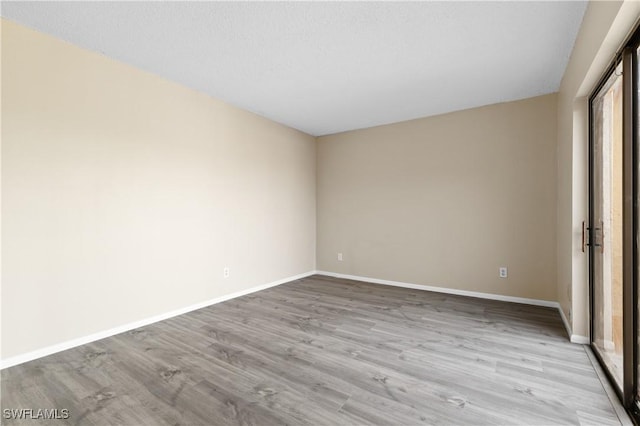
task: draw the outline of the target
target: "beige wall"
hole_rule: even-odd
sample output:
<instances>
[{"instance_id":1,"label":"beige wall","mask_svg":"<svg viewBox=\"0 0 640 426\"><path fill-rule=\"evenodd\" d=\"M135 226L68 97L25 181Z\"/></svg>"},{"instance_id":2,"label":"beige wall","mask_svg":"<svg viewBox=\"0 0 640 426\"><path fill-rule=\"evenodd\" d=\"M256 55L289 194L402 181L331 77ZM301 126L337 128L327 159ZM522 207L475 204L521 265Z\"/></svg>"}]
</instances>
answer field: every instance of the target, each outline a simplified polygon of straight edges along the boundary
<instances>
[{"instance_id":1,"label":"beige wall","mask_svg":"<svg viewBox=\"0 0 640 426\"><path fill-rule=\"evenodd\" d=\"M134 68L2 20L2 355L3 359L259 285L315 270L315 138L272 122ZM223 280L223 266L230 266L231 277Z\"/></svg>"},{"instance_id":2,"label":"beige wall","mask_svg":"<svg viewBox=\"0 0 640 426\"><path fill-rule=\"evenodd\" d=\"M540 97L457 112L438 116L318 138L317 150L318 170L318 227L317 266L319 270L380 279L545 300L556 300L556 95ZM509 277L503 280L498 277L498 266L509 267ZM337 252L343 252L344 261L337 261Z\"/></svg>"},{"instance_id":3,"label":"beige wall","mask_svg":"<svg viewBox=\"0 0 640 426\"><path fill-rule=\"evenodd\" d=\"M589 303L588 290L587 256L581 250L581 225L588 215L588 97L640 15L640 2L632 0L623 2L596 1L589 4L558 94L558 207L557 218L558 238L557 242L558 266L558 300L573 329L573 334L585 341L589 333L588 322Z\"/></svg>"}]
</instances>

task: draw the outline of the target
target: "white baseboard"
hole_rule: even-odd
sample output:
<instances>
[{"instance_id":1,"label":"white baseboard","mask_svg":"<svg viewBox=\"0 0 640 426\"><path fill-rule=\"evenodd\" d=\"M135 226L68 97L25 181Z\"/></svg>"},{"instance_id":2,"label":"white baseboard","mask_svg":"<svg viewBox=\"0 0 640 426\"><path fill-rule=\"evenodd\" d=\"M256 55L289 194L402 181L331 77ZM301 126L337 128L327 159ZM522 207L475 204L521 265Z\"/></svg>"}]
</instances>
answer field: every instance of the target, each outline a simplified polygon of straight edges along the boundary
<instances>
[{"instance_id":1,"label":"white baseboard","mask_svg":"<svg viewBox=\"0 0 640 426\"><path fill-rule=\"evenodd\" d=\"M589 344L590 340L587 336L574 334L564 313L558 302L536 299L518 297L487 293L423 285L380 279L329 272L325 271L316 271L317 274L322 275L365 282L429 291L441 293L459 295L507 302L518 303L540 306L556 308L559 312L571 342L578 344Z\"/></svg>"},{"instance_id":2,"label":"white baseboard","mask_svg":"<svg viewBox=\"0 0 640 426\"><path fill-rule=\"evenodd\" d=\"M568 335L571 339L572 333L572 328L561 306L559 305L558 304L558 309L562 320Z\"/></svg>"},{"instance_id":3,"label":"white baseboard","mask_svg":"<svg viewBox=\"0 0 640 426\"><path fill-rule=\"evenodd\" d=\"M573 343L579 344L586 345L590 344L590 340L589 337L581 335L573 334L572 334L569 340Z\"/></svg>"},{"instance_id":4,"label":"white baseboard","mask_svg":"<svg viewBox=\"0 0 640 426\"><path fill-rule=\"evenodd\" d=\"M570 337L570 342L578 344L589 344L590 342L589 337L577 334L573 334L571 325L566 317L562 308L558 305L558 309L563 322L567 332Z\"/></svg>"},{"instance_id":5,"label":"white baseboard","mask_svg":"<svg viewBox=\"0 0 640 426\"><path fill-rule=\"evenodd\" d=\"M157 322L232 299L306 277L316 274L315 270L298 275L289 277L265 284L252 287L248 289L226 295L154 316L88 335L19 355L0 360L0 370L30 361L85 344L89 343Z\"/></svg>"},{"instance_id":6,"label":"white baseboard","mask_svg":"<svg viewBox=\"0 0 640 426\"><path fill-rule=\"evenodd\" d=\"M340 278L386 285L429 291L434 292L472 297L526 304L540 306L558 308L559 306L558 302L510 296L488 293L431 286L379 279L367 277L358 276L322 271L317 271L317 274L322 275Z\"/></svg>"}]
</instances>

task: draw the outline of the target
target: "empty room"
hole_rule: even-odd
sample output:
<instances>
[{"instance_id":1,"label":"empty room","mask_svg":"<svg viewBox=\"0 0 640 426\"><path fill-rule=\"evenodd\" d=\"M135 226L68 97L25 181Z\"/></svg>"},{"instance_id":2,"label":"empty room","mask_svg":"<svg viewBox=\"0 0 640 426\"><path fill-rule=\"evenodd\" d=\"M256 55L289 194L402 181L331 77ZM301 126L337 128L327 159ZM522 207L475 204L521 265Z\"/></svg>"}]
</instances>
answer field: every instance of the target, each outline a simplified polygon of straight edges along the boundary
<instances>
[{"instance_id":1,"label":"empty room","mask_svg":"<svg viewBox=\"0 0 640 426\"><path fill-rule=\"evenodd\" d=\"M640 131L640 0L619 1L325 2L0 2L1 152L0 424L16 425L640 425L639 257Z\"/></svg>"}]
</instances>

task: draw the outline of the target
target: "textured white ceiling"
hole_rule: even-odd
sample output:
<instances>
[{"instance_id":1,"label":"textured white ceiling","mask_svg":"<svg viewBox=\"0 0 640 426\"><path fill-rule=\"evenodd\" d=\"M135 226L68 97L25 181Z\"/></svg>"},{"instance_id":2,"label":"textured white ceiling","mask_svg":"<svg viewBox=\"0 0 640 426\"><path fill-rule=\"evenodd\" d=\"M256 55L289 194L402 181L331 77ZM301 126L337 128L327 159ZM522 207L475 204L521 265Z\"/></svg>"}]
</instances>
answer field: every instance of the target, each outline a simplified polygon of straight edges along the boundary
<instances>
[{"instance_id":1,"label":"textured white ceiling","mask_svg":"<svg viewBox=\"0 0 640 426\"><path fill-rule=\"evenodd\" d=\"M557 91L586 7L586 2L368 2L171 2L3 2L0 9L3 17L138 67L313 135L320 135L400 121L473 107L545 94Z\"/></svg>"}]
</instances>

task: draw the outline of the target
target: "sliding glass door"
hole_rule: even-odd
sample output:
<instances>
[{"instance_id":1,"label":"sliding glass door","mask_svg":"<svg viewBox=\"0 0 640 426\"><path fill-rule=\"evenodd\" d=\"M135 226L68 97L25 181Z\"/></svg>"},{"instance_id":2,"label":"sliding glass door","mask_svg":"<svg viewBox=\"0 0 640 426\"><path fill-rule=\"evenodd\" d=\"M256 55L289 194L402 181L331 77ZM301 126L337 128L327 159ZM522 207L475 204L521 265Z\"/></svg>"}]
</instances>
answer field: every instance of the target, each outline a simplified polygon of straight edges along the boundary
<instances>
[{"instance_id":1,"label":"sliding glass door","mask_svg":"<svg viewBox=\"0 0 640 426\"><path fill-rule=\"evenodd\" d=\"M636 420L640 423L640 369L638 365L640 361L640 314L638 310L640 306L640 186L640 28L636 33L629 48L628 56L633 58L629 66L633 81L629 90L633 96L625 106L630 110L630 118L628 118L628 132L632 133L630 142L625 153L631 157L626 163L627 171L627 179L633 187L627 204L632 204L626 208L632 212L631 220L633 229L632 234L627 236L625 247L632 248L632 252L625 258L625 262L632 263L626 271L625 279L633 281L635 307L632 307L637 317L633 320L634 326L633 338L635 347L633 365L635 369L634 378L634 392L633 403Z\"/></svg>"},{"instance_id":2,"label":"sliding glass door","mask_svg":"<svg viewBox=\"0 0 640 426\"><path fill-rule=\"evenodd\" d=\"M622 111L622 90L623 86L622 63L619 63L591 102L592 132L591 219L587 231L590 235L590 251L593 306L593 346L610 373L620 390L623 383L623 297L622 274L622 138L623 134Z\"/></svg>"},{"instance_id":3,"label":"sliding glass door","mask_svg":"<svg viewBox=\"0 0 640 426\"><path fill-rule=\"evenodd\" d=\"M627 42L622 52L602 79L590 98L589 203L589 217L583 226L583 249L589 251L589 276L591 295L591 346L626 408L640 420L640 343L638 331L640 327L640 292L638 288L639 264L640 219L638 206L640 183L639 144L640 126L640 74L638 68L640 57L640 29Z\"/></svg>"},{"instance_id":4,"label":"sliding glass door","mask_svg":"<svg viewBox=\"0 0 640 426\"><path fill-rule=\"evenodd\" d=\"M635 276L635 286L636 292L635 296L636 304L635 310L636 314L635 329L634 339L637 345L635 353L637 358L634 361L636 367L635 394L634 406L636 413L640 413L640 336L637 331L640 330L640 289L637 288L640 286L640 252L638 238L640 231L640 208L638 205L640 198L640 93L640 39L640 35L637 35L635 48L633 54L635 59L633 69L634 73L633 78L635 82L632 89L634 97L633 104L633 114L635 114L635 118L632 125L634 130L632 167L634 176L632 176L635 185L633 197L635 204L635 209L634 216L635 220L634 227L634 235L636 242L635 247L633 272Z\"/></svg>"}]
</instances>

